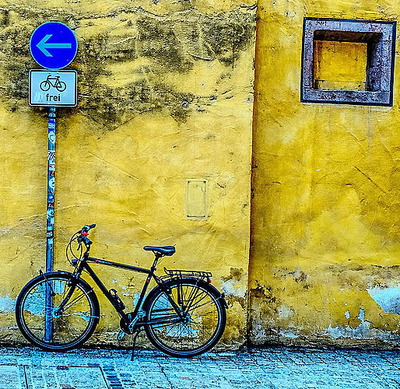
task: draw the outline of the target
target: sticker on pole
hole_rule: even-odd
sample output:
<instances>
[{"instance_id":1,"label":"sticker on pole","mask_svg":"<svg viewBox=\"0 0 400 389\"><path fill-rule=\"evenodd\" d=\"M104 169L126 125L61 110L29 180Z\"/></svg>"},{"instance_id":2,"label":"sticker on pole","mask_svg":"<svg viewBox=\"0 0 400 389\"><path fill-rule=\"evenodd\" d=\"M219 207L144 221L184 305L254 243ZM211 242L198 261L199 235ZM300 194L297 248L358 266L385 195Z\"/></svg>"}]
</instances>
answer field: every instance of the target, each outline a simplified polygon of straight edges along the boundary
<instances>
[{"instance_id":1,"label":"sticker on pole","mask_svg":"<svg viewBox=\"0 0 400 389\"><path fill-rule=\"evenodd\" d=\"M48 22L39 26L32 34L30 42L30 48L32 56L39 65L50 70L56 70L61 69L69 65L73 60L77 52L77 40L75 34L69 27L62 23L58 22Z\"/></svg>"},{"instance_id":2,"label":"sticker on pole","mask_svg":"<svg viewBox=\"0 0 400 389\"><path fill-rule=\"evenodd\" d=\"M69 107L75 107L77 104L77 72L73 70L56 71L34 70L30 70L29 75L29 105L34 106Z\"/></svg>"}]
</instances>

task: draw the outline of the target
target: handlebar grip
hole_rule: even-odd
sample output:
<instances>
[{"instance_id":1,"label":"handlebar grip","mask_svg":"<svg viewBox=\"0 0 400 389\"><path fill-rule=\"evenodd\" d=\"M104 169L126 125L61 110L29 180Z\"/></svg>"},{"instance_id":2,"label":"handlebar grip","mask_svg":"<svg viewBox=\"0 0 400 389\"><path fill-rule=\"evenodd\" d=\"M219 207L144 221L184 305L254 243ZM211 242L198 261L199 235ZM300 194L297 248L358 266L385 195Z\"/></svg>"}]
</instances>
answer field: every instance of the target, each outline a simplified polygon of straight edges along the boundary
<instances>
[{"instance_id":1,"label":"handlebar grip","mask_svg":"<svg viewBox=\"0 0 400 389\"><path fill-rule=\"evenodd\" d=\"M96 224L92 224L90 225L86 225L82 228L81 232L88 232L90 229L95 228Z\"/></svg>"}]
</instances>

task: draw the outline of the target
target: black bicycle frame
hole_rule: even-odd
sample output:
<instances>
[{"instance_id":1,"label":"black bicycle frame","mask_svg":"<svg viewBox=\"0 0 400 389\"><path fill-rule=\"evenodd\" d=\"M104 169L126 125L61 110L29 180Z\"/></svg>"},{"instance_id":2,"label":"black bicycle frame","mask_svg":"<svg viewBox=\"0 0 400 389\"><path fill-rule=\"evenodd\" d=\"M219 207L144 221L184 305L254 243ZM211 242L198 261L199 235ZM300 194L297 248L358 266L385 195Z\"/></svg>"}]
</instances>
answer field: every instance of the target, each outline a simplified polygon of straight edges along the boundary
<instances>
[{"instance_id":1,"label":"black bicycle frame","mask_svg":"<svg viewBox=\"0 0 400 389\"><path fill-rule=\"evenodd\" d=\"M138 267L100 259L91 257L84 255L76 271L77 276L79 278L83 270L86 270L90 276L94 281L113 306L127 325L129 325L131 321L137 317L138 313L141 308L149 285L152 278L153 278L159 286L163 287L162 282L155 276L154 272L155 272L157 263L161 256L156 254L153 264L150 270L148 269ZM98 264L137 272L147 274L147 276L138 301L133 312L132 318L128 316L115 300L113 296L99 278L94 271L89 265L88 262L90 262ZM165 294L179 316L179 320L183 317L178 306L169 294ZM166 319L156 321L157 324L165 323Z\"/></svg>"}]
</instances>

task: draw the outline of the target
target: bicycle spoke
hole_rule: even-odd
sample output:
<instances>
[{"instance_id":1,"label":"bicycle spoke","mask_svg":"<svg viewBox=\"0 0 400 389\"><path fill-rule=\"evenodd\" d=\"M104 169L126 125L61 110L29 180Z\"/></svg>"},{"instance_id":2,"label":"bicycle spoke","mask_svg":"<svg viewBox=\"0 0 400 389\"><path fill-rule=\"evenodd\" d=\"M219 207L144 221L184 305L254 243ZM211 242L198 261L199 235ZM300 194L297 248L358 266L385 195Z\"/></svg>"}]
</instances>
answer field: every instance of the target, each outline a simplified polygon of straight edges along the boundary
<instances>
[{"instance_id":1,"label":"bicycle spoke","mask_svg":"<svg viewBox=\"0 0 400 389\"><path fill-rule=\"evenodd\" d=\"M204 309L210 306L214 306L214 301L212 300L208 301L206 301L206 302L198 306L193 307L191 310L192 312L195 311L198 313L196 314L202 313L202 315L204 315L203 311ZM202 309L199 309L200 308Z\"/></svg>"},{"instance_id":2,"label":"bicycle spoke","mask_svg":"<svg viewBox=\"0 0 400 389\"><path fill-rule=\"evenodd\" d=\"M193 301L195 300L191 301L190 306L189 304L186 310L186 312L187 312L192 309L196 309L197 308L192 308L193 304L195 304L195 307L202 301L206 298L208 297L208 295L204 293L203 292L204 296L203 297L199 299L195 302Z\"/></svg>"},{"instance_id":3,"label":"bicycle spoke","mask_svg":"<svg viewBox=\"0 0 400 389\"><path fill-rule=\"evenodd\" d=\"M66 310L73 306L74 305L76 305L78 301L85 297L85 294L82 292L81 294L74 298L71 302L67 303L64 307L64 310Z\"/></svg>"},{"instance_id":4,"label":"bicycle spoke","mask_svg":"<svg viewBox=\"0 0 400 389\"><path fill-rule=\"evenodd\" d=\"M197 288L191 288L191 289L189 297L185 300L188 301L193 301L196 296L195 296L198 292L200 290ZM194 297L193 295L194 294ZM188 311L188 308L187 309Z\"/></svg>"}]
</instances>

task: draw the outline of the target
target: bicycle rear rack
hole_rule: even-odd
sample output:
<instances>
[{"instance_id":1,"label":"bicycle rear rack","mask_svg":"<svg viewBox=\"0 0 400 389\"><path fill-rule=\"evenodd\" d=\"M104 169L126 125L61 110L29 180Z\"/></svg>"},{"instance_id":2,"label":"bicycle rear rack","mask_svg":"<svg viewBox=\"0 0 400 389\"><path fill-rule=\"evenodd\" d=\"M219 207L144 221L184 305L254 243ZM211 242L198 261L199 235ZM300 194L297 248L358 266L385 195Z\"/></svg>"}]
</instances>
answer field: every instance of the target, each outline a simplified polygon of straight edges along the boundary
<instances>
[{"instance_id":1,"label":"bicycle rear rack","mask_svg":"<svg viewBox=\"0 0 400 389\"><path fill-rule=\"evenodd\" d=\"M211 283L212 272L201 271L197 271L177 270L171 270L164 268L164 273L165 271L166 276L162 276L161 278L168 279L174 279L191 278L195 278L203 280L209 282L207 283Z\"/></svg>"}]
</instances>

